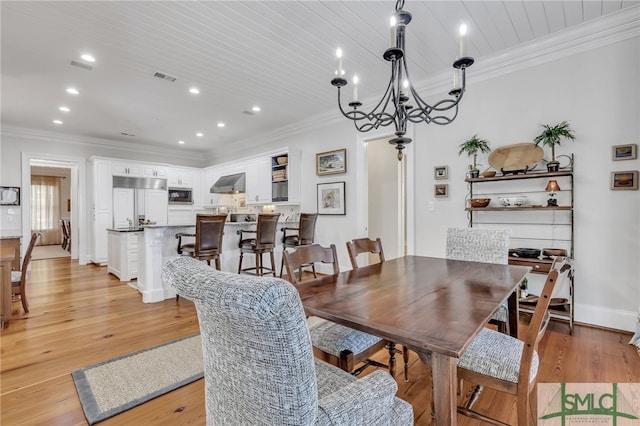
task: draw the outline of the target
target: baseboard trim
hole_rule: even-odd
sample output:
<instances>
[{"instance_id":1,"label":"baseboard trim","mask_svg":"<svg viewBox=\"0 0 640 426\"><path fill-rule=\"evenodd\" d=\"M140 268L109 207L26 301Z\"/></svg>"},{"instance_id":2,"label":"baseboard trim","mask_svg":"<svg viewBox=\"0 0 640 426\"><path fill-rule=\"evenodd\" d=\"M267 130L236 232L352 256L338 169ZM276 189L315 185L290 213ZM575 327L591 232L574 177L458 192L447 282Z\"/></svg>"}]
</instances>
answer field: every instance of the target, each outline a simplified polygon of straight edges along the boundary
<instances>
[{"instance_id":1,"label":"baseboard trim","mask_svg":"<svg viewBox=\"0 0 640 426\"><path fill-rule=\"evenodd\" d=\"M613 309L591 305L581 304L576 304L575 309L575 315L574 319L576 323L580 323L584 325L595 326L601 328L620 331L634 332L638 318L638 312L634 311L629 311L617 309Z\"/></svg>"}]
</instances>

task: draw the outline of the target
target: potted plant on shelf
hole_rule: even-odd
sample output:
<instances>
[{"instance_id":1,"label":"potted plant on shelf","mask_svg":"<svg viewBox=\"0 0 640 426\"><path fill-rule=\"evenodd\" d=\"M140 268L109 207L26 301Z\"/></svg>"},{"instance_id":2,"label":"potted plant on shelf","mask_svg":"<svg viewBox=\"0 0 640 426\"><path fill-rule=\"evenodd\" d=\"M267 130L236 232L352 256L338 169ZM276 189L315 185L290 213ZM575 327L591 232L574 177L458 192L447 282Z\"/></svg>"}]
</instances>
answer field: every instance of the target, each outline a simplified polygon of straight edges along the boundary
<instances>
[{"instance_id":1,"label":"potted plant on shelf","mask_svg":"<svg viewBox=\"0 0 640 426\"><path fill-rule=\"evenodd\" d=\"M470 168L470 177L475 178L479 177L479 170L476 162L478 153L486 153L490 152L489 141L483 139L479 139L476 134L471 138L466 141L459 146L460 150L459 149L458 156L465 152L470 156L474 155L473 156L473 166L469 166Z\"/></svg>"},{"instance_id":2,"label":"potted plant on shelf","mask_svg":"<svg viewBox=\"0 0 640 426\"><path fill-rule=\"evenodd\" d=\"M533 140L536 145L542 144L551 147L552 155L552 160L546 164L549 172L554 172L559 170L559 163L555 158L555 145L560 146L562 138L570 140L574 140L575 138L573 131L567 121L564 121L553 126L549 125L543 125L544 131Z\"/></svg>"}]
</instances>

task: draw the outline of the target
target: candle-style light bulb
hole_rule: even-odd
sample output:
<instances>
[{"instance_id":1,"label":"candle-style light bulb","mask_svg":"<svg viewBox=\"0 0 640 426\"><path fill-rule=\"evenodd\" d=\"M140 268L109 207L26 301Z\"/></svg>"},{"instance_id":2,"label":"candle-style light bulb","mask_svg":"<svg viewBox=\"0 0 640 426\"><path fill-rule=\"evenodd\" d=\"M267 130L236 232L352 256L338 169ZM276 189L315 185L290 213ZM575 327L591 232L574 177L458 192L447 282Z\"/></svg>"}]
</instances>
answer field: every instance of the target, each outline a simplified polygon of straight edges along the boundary
<instances>
[{"instance_id":1,"label":"candle-style light bulb","mask_svg":"<svg viewBox=\"0 0 640 426\"><path fill-rule=\"evenodd\" d=\"M354 74L353 79L353 85L354 83L353 90L353 101L356 102L358 101L358 85L359 79L357 75L358 74Z\"/></svg>"},{"instance_id":2,"label":"candle-style light bulb","mask_svg":"<svg viewBox=\"0 0 640 426\"><path fill-rule=\"evenodd\" d=\"M397 20L395 16L395 15L390 18L390 47L392 48L396 48L397 46Z\"/></svg>"},{"instance_id":3,"label":"candle-style light bulb","mask_svg":"<svg viewBox=\"0 0 640 426\"><path fill-rule=\"evenodd\" d=\"M460 78L460 70L456 69L454 69L453 72L453 88L454 90L461 89Z\"/></svg>"},{"instance_id":4,"label":"candle-style light bulb","mask_svg":"<svg viewBox=\"0 0 640 426\"><path fill-rule=\"evenodd\" d=\"M459 28L460 42L460 48L459 57L461 58L466 57L467 53L466 38L467 31L467 27L465 24L461 24Z\"/></svg>"},{"instance_id":5,"label":"candle-style light bulb","mask_svg":"<svg viewBox=\"0 0 640 426\"><path fill-rule=\"evenodd\" d=\"M408 94L409 90L409 83L408 79L404 79L403 84L403 92L406 94Z\"/></svg>"},{"instance_id":6,"label":"candle-style light bulb","mask_svg":"<svg viewBox=\"0 0 640 426\"><path fill-rule=\"evenodd\" d=\"M339 47L336 51L337 65L336 75L339 77L341 77L344 73L343 69L342 68L342 51Z\"/></svg>"}]
</instances>

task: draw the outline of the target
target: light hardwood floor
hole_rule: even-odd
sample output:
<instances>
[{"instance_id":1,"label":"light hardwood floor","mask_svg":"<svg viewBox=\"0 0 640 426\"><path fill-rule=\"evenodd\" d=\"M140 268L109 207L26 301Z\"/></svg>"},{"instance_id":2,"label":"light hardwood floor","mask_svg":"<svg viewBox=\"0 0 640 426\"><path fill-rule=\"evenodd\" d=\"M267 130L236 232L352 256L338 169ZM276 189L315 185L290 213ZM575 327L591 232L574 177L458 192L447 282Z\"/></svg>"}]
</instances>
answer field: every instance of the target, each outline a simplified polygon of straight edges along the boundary
<instances>
[{"instance_id":1,"label":"light hardwood floor","mask_svg":"<svg viewBox=\"0 0 640 426\"><path fill-rule=\"evenodd\" d=\"M74 369L184 336L198 331L197 318L192 303L183 299L144 305L138 292L107 273L106 267L78 266L76 262L65 258L33 261L28 290L31 313L22 315L20 303L13 303L14 318L1 335L1 398L0 423L4 425L86 425L70 372ZM627 344L631 334L577 326L573 336L569 336L566 324L552 323L540 347L541 357L540 382L640 382L640 359L634 347ZM203 384L200 380L105 421L100 425L205 425ZM398 396L413 404L417 425L430 425L430 371L412 354L409 384L402 381L402 366L398 366ZM507 422L515 422L515 402L512 397L486 389L475 407ZM459 425L480 425L478 421L459 416ZM383 350L376 358L384 362L387 354Z\"/></svg>"}]
</instances>

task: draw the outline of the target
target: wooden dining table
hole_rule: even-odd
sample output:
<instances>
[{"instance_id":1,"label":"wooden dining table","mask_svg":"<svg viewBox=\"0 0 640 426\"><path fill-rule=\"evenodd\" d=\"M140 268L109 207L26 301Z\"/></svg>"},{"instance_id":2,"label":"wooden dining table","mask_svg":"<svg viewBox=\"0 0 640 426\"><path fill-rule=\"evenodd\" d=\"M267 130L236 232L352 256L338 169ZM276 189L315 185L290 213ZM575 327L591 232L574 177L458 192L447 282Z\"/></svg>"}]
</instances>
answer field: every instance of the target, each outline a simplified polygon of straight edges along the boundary
<instances>
[{"instance_id":1,"label":"wooden dining table","mask_svg":"<svg viewBox=\"0 0 640 426\"><path fill-rule=\"evenodd\" d=\"M456 425L457 360L503 302L509 301L510 333L517 337L517 315L518 309L517 286L531 268L520 266L491 264L416 256L406 256L338 274L296 284L307 315L313 315L402 344L417 353L422 361L431 367L433 384L436 424L441 425Z\"/></svg>"}]
</instances>

